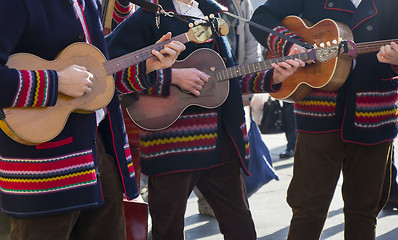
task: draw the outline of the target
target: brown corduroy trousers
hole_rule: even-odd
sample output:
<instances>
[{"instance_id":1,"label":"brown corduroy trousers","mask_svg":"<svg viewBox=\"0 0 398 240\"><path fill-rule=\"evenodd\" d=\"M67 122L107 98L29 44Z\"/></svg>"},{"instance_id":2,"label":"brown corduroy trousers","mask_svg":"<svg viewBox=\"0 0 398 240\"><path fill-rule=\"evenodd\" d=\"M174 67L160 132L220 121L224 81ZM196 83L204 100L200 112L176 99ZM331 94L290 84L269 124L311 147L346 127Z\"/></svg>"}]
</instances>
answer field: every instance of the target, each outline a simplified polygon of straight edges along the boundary
<instances>
[{"instance_id":1,"label":"brown corduroy trousers","mask_svg":"<svg viewBox=\"0 0 398 240\"><path fill-rule=\"evenodd\" d=\"M221 232L227 240L256 240L256 233L249 206L243 179L241 175L238 156L229 138L222 138L224 164L214 168L204 170L176 173L153 177L149 177L148 188L148 194L149 207L152 219L152 236L153 240L184 240L184 217L187 201L193 189L196 185L214 211Z\"/></svg>"},{"instance_id":2,"label":"brown corduroy trousers","mask_svg":"<svg viewBox=\"0 0 398 240\"><path fill-rule=\"evenodd\" d=\"M326 219L328 215L328 211L341 171L343 176L342 193L344 204L345 228L345 240L374 240L378 214L388 199L392 150L392 141L382 143L374 145L362 145L341 141L340 132L317 134L299 132L295 151L293 177L288 190L287 200L293 211L289 232L288 240L319 240Z\"/></svg>"}]
</instances>

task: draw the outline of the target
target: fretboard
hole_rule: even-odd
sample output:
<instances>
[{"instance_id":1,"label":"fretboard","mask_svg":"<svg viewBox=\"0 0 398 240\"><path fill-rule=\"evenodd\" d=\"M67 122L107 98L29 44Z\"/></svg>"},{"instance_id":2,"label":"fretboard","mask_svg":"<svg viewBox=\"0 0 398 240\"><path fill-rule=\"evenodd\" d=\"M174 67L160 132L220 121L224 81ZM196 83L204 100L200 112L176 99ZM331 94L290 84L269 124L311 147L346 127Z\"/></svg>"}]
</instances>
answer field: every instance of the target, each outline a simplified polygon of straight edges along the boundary
<instances>
[{"instance_id":1,"label":"fretboard","mask_svg":"<svg viewBox=\"0 0 398 240\"><path fill-rule=\"evenodd\" d=\"M147 60L154 55L150 52L153 50L159 51L167 44L172 41L178 41L182 43L186 43L190 40L185 32L172 38L166 41L161 42L141 49L113 59L103 63L104 68L107 74L110 75L118 72L129 67L138 63Z\"/></svg>"},{"instance_id":2,"label":"fretboard","mask_svg":"<svg viewBox=\"0 0 398 240\"><path fill-rule=\"evenodd\" d=\"M377 41L369 42L356 43L357 50L357 54L364 54L374 52L380 51L379 50L381 46L391 44L389 43L394 42L398 44L398 39L392 39L388 40L381 40Z\"/></svg>"},{"instance_id":3,"label":"fretboard","mask_svg":"<svg viewBox=\"0 0 398 240\"><path fill-rule=\"evenodd\" d=\"M264 71L272 68L272 63L273 63L277 64L281 62L285 62L287 60L300 59L304 61L310 60L311 59L315 59L314 56L310 56L310 53L304 52L306 53L301 53L293 55L275 58L255 63L240 66L236 66L224 69L222 69L215 71L215 76L217 81L227 80L233 78L253 73Z\"/></svg>"}]
</instances>

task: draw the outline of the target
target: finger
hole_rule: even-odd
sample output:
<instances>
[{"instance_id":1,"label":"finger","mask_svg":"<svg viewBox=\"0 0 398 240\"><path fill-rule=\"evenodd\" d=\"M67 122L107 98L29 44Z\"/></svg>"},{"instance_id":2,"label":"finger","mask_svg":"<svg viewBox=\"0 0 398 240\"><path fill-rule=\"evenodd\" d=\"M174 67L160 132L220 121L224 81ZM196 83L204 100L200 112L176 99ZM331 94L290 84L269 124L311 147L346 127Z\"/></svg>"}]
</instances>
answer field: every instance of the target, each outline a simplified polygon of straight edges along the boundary
<instances>
[{"instance_id":1,"label":"finger","mask_svg":"<svg viewBox=\"0 0 398 240\"><path fill-rule=\"evenodd\" d=\"M88 79L91 81L94 77L94 75L90 72L88 72Z\"/></svg>"},{"instance_id":2,"label":"finger","mask_svg":"<svg viewBox=\"0 0 398 240\"><path fill-rule=\"evenodd\" d=\"M83 66L77 65L73 65L75 68L83 71L87 71L87 69Z\"/></svg>"},{"instance_id":3,"label":"finger","mask_svg":"<svg viewBox=\"0 0 398 240\"><path fill-rule=\"evenodd\" d=\"M384 48L383 49L384 53L383 56L386 57L392 54L392 50L393 51L390 45L386 45L382 47Z\"/></svg>"},{"instance_id":4,"label":"finger","mask_svg":"<svg viewBox=\"0 0 398 240\"><path fill-rule=\"evenodd\" d=\"M385 46L381 46L380 51L379 49L379 53L382 55L380 56L384 56L386 54L385 50Z\"/></svg>"},{"instance_id":5,"label":"finger","mask_svg":"<svg viewBox=\"0 0 398 240\"><path fill-rule=\"evenodd\" d=\"M200 86L204 86L208 81L209 80L209 76L206 74L202 74L204 73L200 74L199 75L197 78L197 82Z\"/></svg>"},{"instance_id":6,"label":"finger","mask_svg":"<svg viewBox=\"0 0 398 240\"><path fill-rule=\"evenodd\" d=\"M174 50L174 49L167 47L165 48L163 48L160 52L161 54L171 56L177 56L177 51Z\"/></svg>"},{"instance_id":7,"label":"finger","mask_svg":"<svg viewBox=\"0 0 398 240\"><path fill-rule=\"evenodd\" d=\"M171 37L171 32L169 32L167 33L160 38L156 43L162 42L170 39Z\"/></svg>"},{"instance_id":8,"label":"finger","mask_svg":"<svg viewBox=\"0 0 398 240\"><path fill-rule=\"evenodd\" d=\"M278 66L285 70L286 71L290 72L292 67L293 66L285 62L280 62L282 63L278 63Z\"/></svg>"},{"instance_id":9,"label":"finger","mask_svg":"<svg viewBox=\"0 0 398 240\"><path fill-rule=\"evenodd\" d=\"M195 96L200 96L200 91L198 90L194 90L193 93Z\"/></svg>"},{"instance_id":10,"label":"finger","mask_svg":"<svg viewBox=\"0 0 398 240\"><path fill-rule=\"evenodd\" d=\"M384 62L383 58L384 59L386 55L385 46L381 46L379 52L377 54L378 59L380 62Z\"/></svg>"},{"instance_id":11,"label":"finger","mask_svg":"<svg viewBox=\"0 0 398 240\"><path fill-rule=\"evenodd\" d=\"M198 70L200 79L205 83L209 81L208 80L210 79L210 76L207 74L203 72Z\"/></svg>"},{"instance_id":12,"label":"finger","mask_svg":"<svg viewBox=\"0 0 398 240\"><path fill-rule=\"evenodd\" d=\"M377 57L378 61L383 63L384 61L385 63L384 56L381 55L380 52L377 54Z\"/></svg>"},{"instance_id":13,"label":"finger","mask_svg":"<svg viewBox=\"0 0 398 240\"><path fill-rule=\"evenodd\" d=\"M85 86L84 92L85 94L89 94L92 93L92 88L91 88L87 86L86 88Z\"/></svg>"},{"instance_id":14,"label":"finger","mask_svg":"<svg viewBox=\"0 0 398 240\"><path fill-rule=\"evenodd\" d=\"M288 55L293 55L298 53L298 49L297 48L293 48L295 49L292 49L292 51L290 51Z\"/></svg>"},{"instance_id":15,"label":"finger","mask_svg":"<svg viewBox=\"0 0 398 240\"><path fill-rule=\"evenodd\" d=\"M298 62L294 60L287 60L286 63L287 63L292 66L292 67L297 69L299 66L300 65L299 62Z\"/></svg>"},{"instance_id":16,"label":"finger","mask_svg":"<svg viewBox=\"0 0 398 240\"><path fill-rule=\"evenodd\" d=\"M390 59L394 58L397 53L392 47L392 46L389 45L388 48L386 46L386 53L385 57L390 58Z\"/></svg>"},{"instance_id":17,"label":"finger","mask_svg":"<svg viewBox=\"0 0 398 240\"><path fill-rule=\"evenodd\" d=\"M160 60L159 61L163 62L165 58L163 55L163 53L162 55L159 51L153 50L150 52L156 57Z\"/></svg>"},{"instance_id":18,"label":"finger","mask_svg":"<svg viewBox=\"0 0 398 240\"><path fill-rule=\"evenodd\" d=\"M91 88L93 87L93 83L89 78L87 81L87 86Z\"/></svg>"},{"instance_id":19,"label":"finger","mask_svg":"<svg viewBox=\"0 0 398 240\"><path fill-rule=\"evenodd\" d=\"M394 51L398 53L398 44L394 43L396 42L391 42L391 46Z\"/></svg>"},{"instance_id":20,"label":"finger","mask_svg":"<svg viewBox=\"0 0 398 240\"><path fill-rule=\"evenodd\" d=\"M302 47L296 44L294 44L289 52L288 56L289 55L294 55L292 54L303 53L307 51Z\"/></svg>"},{"instance_id":21,"label":"finger","mask_svg":"<svg viewBox=\"0 0 398 240\"><path fill-rule=\"evenodd\" d=\"M185 50L186 48L186 46L180 42L176 41L173 41L165 45L165 47L168 47L175 50L176 51L181 52Z\"/></svg>"},{"instance_id":22,"label":"finger","mask_svg":"<svg viewBox=\"0 0 398 240\"><path fill-rule=\"evenodd\" d=\"M203 86L204 85L204 81L203 81L198 77L195 82L198 86Z\"/></svg>"},{"instance_id":23,"label":"finger","mask_svg":"<svg viewBox=\"0 0 398 240\"><path fill-rule=\"evenodd\" d=\"M299 67L304 67L305 66L305 62L303 60L295 58L294 61L299 63Z\"/></svg>"},{"instance_id":24,"label":"finger","mask_svg":"<svg viewBox=\"0 0 398 240\"><path fill-rule=\"evenodd\" d=\"M275 70L274 75L277 74L281 74L285 71L279 66L280 65L274 64L272 66Z\"/></svg>"},{"instance_id":25,"label":"finger","mask_svg":"<svg viewBox=\"0 0 398 240\"><path fill-rule=\"evenodd\" d=\"M196 89L194 88L196 87L192 87L189 91L191 93L196 96L199 96L200 95L200 91Z\"/></svg>"}]
</instances>

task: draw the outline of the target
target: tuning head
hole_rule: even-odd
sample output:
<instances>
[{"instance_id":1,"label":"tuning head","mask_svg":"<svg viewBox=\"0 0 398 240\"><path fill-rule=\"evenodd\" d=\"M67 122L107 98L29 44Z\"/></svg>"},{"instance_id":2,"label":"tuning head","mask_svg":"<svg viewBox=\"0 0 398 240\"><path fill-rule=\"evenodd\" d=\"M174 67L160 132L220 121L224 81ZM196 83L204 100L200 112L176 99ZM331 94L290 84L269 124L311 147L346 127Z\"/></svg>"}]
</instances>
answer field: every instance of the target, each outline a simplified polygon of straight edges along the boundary
<instances>
[{"instance_id":1,"label":"tuning head","mask_svg":"<svg viewBox=\"0 0 398 240\"><path fill-rule=\"evenodd\" d=\"M332 41L332 43L328 42L324 43L320 43L318 48L315 44L313 49L309 51L309 55L311 59L316 60L320 62L326 62L340 55L345 54L352 56L356 55L357 51L357 49L353 41L345 40L337 44L336 45L337 41Z\"/></svg>"},{"instance_id":2,"label":"tuning head","mask_svg":"<svg viewBox=\"0 0 398 240\"><path fill-rule=\"evenodd\" d=\"M224 36L228 35L229 31L229 27L228 26L224 20L220 18L217 18L217 20L219 28L218 30L220 35L223 36Z\"/></svg>"},{"instance_id":3,"label":"tuning head","mask_svg":"<svg viewBox=\"0 0 398 240\"><path fill-rule=\"evenodd\" d=\"M214 18L208 18L201 20L197 21L193 24L189 25L190 29L187 34L188 39L191 41L198 43L202 43L209 39L214 34L213 30L217 31L218 36L219 35L224 36L228 34L229 30L228 26L224 20L220 18L216 18L212 17Z\"/></svg>"}]
</instances>

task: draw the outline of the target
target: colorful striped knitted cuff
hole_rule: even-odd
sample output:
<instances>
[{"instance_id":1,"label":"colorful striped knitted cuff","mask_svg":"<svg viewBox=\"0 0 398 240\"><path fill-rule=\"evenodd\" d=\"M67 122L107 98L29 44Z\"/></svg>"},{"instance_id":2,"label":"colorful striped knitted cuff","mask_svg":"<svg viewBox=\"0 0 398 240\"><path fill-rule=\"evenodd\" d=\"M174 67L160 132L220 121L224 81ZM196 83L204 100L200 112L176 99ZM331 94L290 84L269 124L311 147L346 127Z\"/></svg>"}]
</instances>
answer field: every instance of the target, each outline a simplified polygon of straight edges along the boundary
<instances>
[{"instance_id":1,"label":"colorful striped knitted cuff","mask_svg":"<svg viewBox=\"0 0 398 240\"><path fill-rule=\"evenodd\" d=\"M159 71L158 83L159 82L161 81L162 85L160 95L163 96L169 96L170 94L170 90L171 82L172 72L171 68L167 68Z\"/></svg>"},{"instance_id":2,"label":"colorful striped knitted cuff","mask_svg":"<svg viewBox=\"0 0 398 240\"><path fill-rule=\"evenodd\" d=\"M267 44L270 50L277 53L280 56L284 56L288 55L289 52L291 47L292 47L293 43L277 36L270 33L267 39ZM273 30L290 37L296 38L301 40L297 35L289 31L286 27L282 26L278 26L273 29Z\"/></svg>"},{"instance_id":3,"label":"colorful striped knitted cuff","mask_svg":"<svg viewBox=\"0 0 398 240\"><path fill-rule=\"evenodd\" d=\"M240 81L241 85L242 92L245 93L257 93L264 92L264 79L266 72L267 71L263 71L255 73L246 75L242 77Z\"/></svg>"},{"instance_id":4,"label":"colorful striped knitted cuff","mask_svg":"<svg viewBox=\"0 0 398 240\"><path fill-rule=\"evenodd\" d=\"M158 72L157 80L157 84L151 89L151 95L162 96L164 96L165 97L170 95L170 88L171 84L172 72L171 68L165 68L167 69L163 69L156 72Z\"/></svg>"},{"instance_id":5,"label":"colorful striped knitted cuff","mask_svg":"<svg viewBox=\"0 0 398 240\"><path fill-rule=\"evenodd\" d=\"M157 76L156 72L152 73L148 75L146 73L146 61L137 64L129 67L115 74L116 88L121 93L128 93L140 91L151 87L155 84L157 80Z\"/></svg>"},{"instance_id":6,"label":"colorful striped knitted cuff","mask_svg":"<svg viewBox=\"0 0 398 240\"><path fill-rule=\"evenodd\" d=\"M18 91L16 97L13 102L12 107L39 107L52 106L56 104L58 93L58 76L55 70L38 70L34 71L24 70L19 70L19 86Z\"/></svg>"},{"instance_id":7,"label":"colorful striped knitted cuff","mask_svg":"<svg viewBox=\"0 0 398 240\"><path fill-rule=\"evenodd\" d=\"M113 18L112 20L113 24L117 25L122 22L127 18L134 12L135 8L135 6L129 2L128 1L116 0L115 2L113 14Z\"/></svg>"},{"instance_id":8,"label":"colorful striped knitted cuff","mask_svg":"<svg viewBox=\"0 0 398 240\"><path fill-rule=\"evenodd\" d=\"M269 92L278 92L280 89L282 85L282 83L274 84L273 81L274 71L276 70L272 69L268 71L267 72L265 78L266 78L268 83L269 83L268 90L266 87L266 91Z\"/></svg>"}]
</instances>

